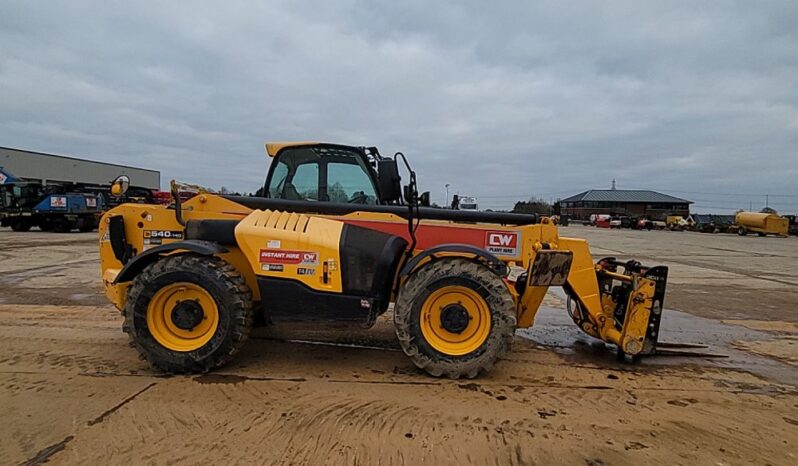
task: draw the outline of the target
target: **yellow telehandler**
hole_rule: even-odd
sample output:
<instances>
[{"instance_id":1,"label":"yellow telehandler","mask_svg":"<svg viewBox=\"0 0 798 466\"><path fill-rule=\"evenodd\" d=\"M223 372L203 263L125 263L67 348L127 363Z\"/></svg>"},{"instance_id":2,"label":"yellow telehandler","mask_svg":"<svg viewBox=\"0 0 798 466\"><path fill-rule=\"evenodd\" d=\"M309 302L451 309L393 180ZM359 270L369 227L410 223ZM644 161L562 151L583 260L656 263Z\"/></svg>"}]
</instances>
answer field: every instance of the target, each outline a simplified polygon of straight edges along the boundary
<instances>
[{"instance_id":1,"label":"yellow telehandler","mask_svg":"<svg viewBox=\"0 0 798 466\"><path fill-rule=\"evenodd\" d=\"M219 195L202 192L182 203L174 187L172 206L124 204L105 213L99 229L102 276L107 296L124 315L123 327L133 347L156 368L171 373L205 372L220 367L232 359L245 342L257 315L265 321L343 322L369 327L392 303L398 342L415 365L433 376L472 378L487 370L510 348L516 328L530 327L549 286L562 286L568 296L568 313L583 332L617 346L620 357L633 359L656 351L668 268L646 267L635 261L621 262L609 257L594 264L586 240L560 237L556 225L548 218L522 214L429 208L429 193L418 194L415 174L402 153L386 158L376 148L309 142L265 144L272 162L259 197ZM123 193L129 180L120 176L111 190ZM401 186L400 160L409 174L409 184Z\"/></svg>"}]
</instances>

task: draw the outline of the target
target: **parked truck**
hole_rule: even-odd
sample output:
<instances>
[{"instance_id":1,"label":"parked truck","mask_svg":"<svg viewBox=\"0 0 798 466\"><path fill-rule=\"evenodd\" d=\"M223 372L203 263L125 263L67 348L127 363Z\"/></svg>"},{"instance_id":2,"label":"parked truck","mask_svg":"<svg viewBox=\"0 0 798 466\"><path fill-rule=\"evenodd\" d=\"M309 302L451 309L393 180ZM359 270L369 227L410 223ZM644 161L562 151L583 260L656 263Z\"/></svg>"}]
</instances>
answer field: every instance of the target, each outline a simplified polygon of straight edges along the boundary
<instances>
[{"instance_id":1,"label":"parked truck","mask_svg":"<svg viewBox=\"0 0 798 466\"><path fill-rule=\"evenodd\" d=\"M40 183L21 180L0 167L0 227L10 227L14 231L27 231L35 226L44 231L67 232L77 229L83 232L91 231L97 228L99 217L102 211L102 198L96 194L80 192L72 192L67 188L55 185L45 186Z\"/></svg>"}]
</instances>

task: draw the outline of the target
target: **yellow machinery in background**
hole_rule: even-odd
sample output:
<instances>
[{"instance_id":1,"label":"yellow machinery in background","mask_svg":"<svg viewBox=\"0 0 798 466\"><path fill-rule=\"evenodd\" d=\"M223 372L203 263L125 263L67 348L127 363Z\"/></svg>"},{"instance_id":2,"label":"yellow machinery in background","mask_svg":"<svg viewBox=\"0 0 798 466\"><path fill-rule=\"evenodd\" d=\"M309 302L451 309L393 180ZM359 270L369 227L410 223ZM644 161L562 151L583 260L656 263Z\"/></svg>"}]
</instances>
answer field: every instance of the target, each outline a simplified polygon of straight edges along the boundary
<instances>
[{"instance_id":1,"label":"yellow machinery in background","mask_svg":"<svg viewBox=\"0 0 798 466\"><path fill-rule=\"evenodd\" d=\"M403 350L417 366L433 376L473 377L488 369L509 349L516 329L530 326L549 286L562 286L569 298L568 313L583 332L617 346L619 356L632 358L656 352L668 268L646 267L635 261L620 262L610 257L594 263L585 240L559 236L556 225L547 218L534 215L429 208L429 193L419 195L414 174L401 152L393 158L381 156L375 148L304 142L266 144L272 162L263 191L256 197L218 195L202 192L183 203L175 193L173 206L124 204L106 213L99 228L102 276L107 296L125 315L124 327L133 345L153 366L171 373L203 372L225 365L243 345L257 315L265 322L342 322L368 327L392 304L397 336ZM411 179L402 188L398 161L402 159ZM122 179L114 189L122 192L127 180Z\"/></svg>"},{"instance_id":2,"label":"yellow machinery in background","mask_svg":"<svg viewBox=\"0 0 798 466\"><path fill-rule=\"evenodd\" d=\"M740 236L745 236L749 232L756 233L761 236L765 236L769 234L787 237L789 228L789 220L774 213L744 212L738 212L735 217L735 225Z\"/></svg>"}]
</instances>

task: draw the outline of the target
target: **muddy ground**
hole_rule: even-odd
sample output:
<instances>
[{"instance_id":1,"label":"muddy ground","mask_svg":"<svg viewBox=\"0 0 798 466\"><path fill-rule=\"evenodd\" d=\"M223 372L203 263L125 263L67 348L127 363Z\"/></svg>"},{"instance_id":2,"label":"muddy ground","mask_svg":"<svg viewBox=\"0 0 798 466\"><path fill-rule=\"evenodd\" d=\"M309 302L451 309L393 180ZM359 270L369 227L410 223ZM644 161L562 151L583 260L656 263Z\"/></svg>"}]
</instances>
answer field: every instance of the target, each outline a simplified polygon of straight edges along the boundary
<instances>
[{"instance_id":1,"label":"muddy ground","mask_svg":"<svg viewBox=\"0 0 798 466\"><path fill-rule=\"evenodd\" d=\"M0 464L242 463L287 464L627 464L656 461L677 464L796 464L798 451L798 318L798 240L686 233L614 231L568 226L561 234L589 238L596 256L630 256L671 266L668 308L663 325L668 340L709 344L709 351L727 358L654 357L635 365L617 363L606 346L579 334L564 314L559 293L552 291L534 329L517 333L513 351L491 373L473 381L438 380L420 374L397 348L389 318L370 330L271 327L258 330L236 362L215 374L167 378L151 371L128 346L117 310L107 305L101 293L95 239L91 234L14 233L0 229L0 413Z\"/></svg>"}]
</instances>

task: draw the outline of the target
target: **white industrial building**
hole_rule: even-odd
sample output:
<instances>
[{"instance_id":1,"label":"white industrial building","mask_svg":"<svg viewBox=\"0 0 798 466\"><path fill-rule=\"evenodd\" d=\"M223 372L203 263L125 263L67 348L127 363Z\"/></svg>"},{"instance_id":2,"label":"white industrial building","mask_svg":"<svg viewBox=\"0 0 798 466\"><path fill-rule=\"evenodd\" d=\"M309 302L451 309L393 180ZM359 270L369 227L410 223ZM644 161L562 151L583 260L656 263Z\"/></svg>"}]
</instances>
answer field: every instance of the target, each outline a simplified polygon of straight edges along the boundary
<instances>
[{"instance_id":1,"label":"white industrial building","mask_svg":"<svg viewBox=\"0 0 798 466\"><path fill-rule=\"evenodd\" d=\"M92 185L107 185L118 176L123 174L129 176L131 180L131 185L150 189L160 189L160 171L133 167L122 165L88 160L65 156L4 147L0 147L0 165L5 171L25 180L36 181L46 184L77 183Z\"/></svg>"}]
</instances>

